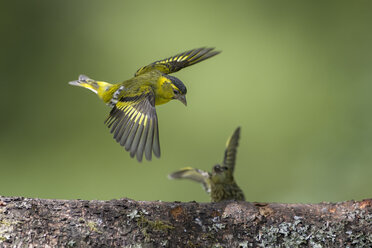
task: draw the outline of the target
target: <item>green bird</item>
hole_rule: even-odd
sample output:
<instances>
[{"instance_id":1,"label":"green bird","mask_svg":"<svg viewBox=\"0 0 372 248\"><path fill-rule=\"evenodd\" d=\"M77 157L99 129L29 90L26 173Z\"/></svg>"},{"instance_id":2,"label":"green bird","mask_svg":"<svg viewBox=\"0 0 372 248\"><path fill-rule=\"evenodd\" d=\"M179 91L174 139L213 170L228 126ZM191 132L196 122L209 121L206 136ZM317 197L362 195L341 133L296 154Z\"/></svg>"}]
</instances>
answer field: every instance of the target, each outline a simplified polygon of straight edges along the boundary
<instances>
[{"instance_id":1,"label":"green bird","mask_svg":"<svg viewBox=\"0 0 372 248\"><path fill-rule=\"evenodd\" d=\"M172 173L168 177L171 179L189 179L201 183L206 192L210 195L212 202L219 202L229 200L244 201L245 199L243 192L239 187L235 181L233 176L235 164L237 150L240 133L240 127L238 127L233 134L227 141L223 160L222 165L218 164L213 167L211 173L199 169L188 167L184 168Z\"/></svg>"},{"instance_id":2,"label":"green bird","mask_svg":"<svg viewBox=\"0 0 372 248\"><path fill-rule=\"evenodd\" d=\"M96 81L84 75L80 75L79 79L68 83L71 85L78 86L89 89L95 93L108 105L113 108L110 113L105 122L109 128L115 140L129 152L132 158L136 155L138 161L142 161L144 153L147 160L152 160L152 152L156 157L160 157L160 148L158 122L155 106L164 104L174 99L181 101L185 105L187 105L186 98L187 89L183 82L177 78L169 75L182 69L200 62L212 57L220 53L219 51L213 51L214 48L198 48L181 53L166 59L156 61L137 70L133 78L117 84L112 84L102 81Z\"/></svg>"}]
</instances>

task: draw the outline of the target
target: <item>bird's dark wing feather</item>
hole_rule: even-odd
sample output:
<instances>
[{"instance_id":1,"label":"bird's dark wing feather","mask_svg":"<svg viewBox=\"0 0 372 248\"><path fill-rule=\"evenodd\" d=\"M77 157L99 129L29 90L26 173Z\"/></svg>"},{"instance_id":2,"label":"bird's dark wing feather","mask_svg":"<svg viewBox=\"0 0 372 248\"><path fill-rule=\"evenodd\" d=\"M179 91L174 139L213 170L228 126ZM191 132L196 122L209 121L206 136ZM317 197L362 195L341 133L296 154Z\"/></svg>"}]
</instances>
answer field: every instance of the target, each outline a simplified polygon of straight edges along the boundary
<instances>
[{"instance_id":1,"label":"bird's dark wing feather","mask_svg":"<svg viewBox=\"0 0 372 248\"><path fill-rule=\"evenodd\" d=\"M155 107L155 99L154 92L149 88L142 93L141 95L133 97L121 97L111 111L105 122L111 130L110 130L113 135L115 140L128 151L129 151L132 158L136 155L138 161L142 161L143 153L145 153L146 160L151 160L152 156L152 152L158 157L160 157L160 148L159 141L158 122Z\"/></svg>"},{"instance_id":2,"label":"bird's dark wing feather","mask_svg":"<svg viewBox=\"0 0 372 248\"><path fill-rule=\"evenodd\" d=\"M225 152L223 161L223 165L226 166L231 169L232 174L233 173L235 165L236 156L239 138L240 138L240 127L238 127L234 132L232 136L227 140Z\"/></svg>"},{"instance_id":3,"label":"bird's dark wing feather","mask_svg":"<svg viewBox=\"0 0 372 248\"><path fill-rule=\"evenodd\" d=\"M202 184L203 187L206 192L209 193L211 192L211 184L210 179L211 175L209 173L202 170L190 167L186 167L182 169L181 169L170 174L167 176L171 179L189 179Z\"/></svg>"},{"instance_id":4,"label":"bird's dark wing feather","mask_svg":"<svg viewBox=\"0 0 372 248\"><path fill-rule=\"evenodd\" d=\"M158 70L166 74L174 73L186 67L200 62L211 57L216 55L220 53L220 51L213 51L214 48L208 48L202 47L204 48L200 48L187 51L168 58L154 62L137 70L134 76L137 76L150 71L154 70Z\"/></svg>"}]
</instances>

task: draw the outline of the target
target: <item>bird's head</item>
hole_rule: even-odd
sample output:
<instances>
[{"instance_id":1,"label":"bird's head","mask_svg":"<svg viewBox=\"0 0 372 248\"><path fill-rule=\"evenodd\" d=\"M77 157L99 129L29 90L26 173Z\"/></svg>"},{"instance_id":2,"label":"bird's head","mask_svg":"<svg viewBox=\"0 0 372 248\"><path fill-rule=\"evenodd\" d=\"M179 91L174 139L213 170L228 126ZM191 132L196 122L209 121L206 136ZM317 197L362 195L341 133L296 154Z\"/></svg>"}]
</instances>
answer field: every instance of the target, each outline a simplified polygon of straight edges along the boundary
<instances>
[{"instance_id":1,"label":"bird's head","mask_svg":"<svg viewBox=\"0 0 372 248\"><path fill-rule=\"evenodd\" d=\"M218 164L212 168L212 177L211 177L213 182L216 183L223 183L230 179L230 175L229 168L225 166L222 166Z\"/></svg>"},{"instance_id":2,"label":"bird's head","mask_svg":"<svg viewBox=\"0 0 372 248\"><path fill-rule=\"evenodd\" d=\"M165 82L170 84L168 85L172 86L169 88L169 92L171 99L176 99L180 101L186 106L187 106L187 103L185 95L186 95L187 91L186 87L183 83L182 81L177 78L176 77L165 74L163 75L164 81Z\"/></svg>"}]
</instances>

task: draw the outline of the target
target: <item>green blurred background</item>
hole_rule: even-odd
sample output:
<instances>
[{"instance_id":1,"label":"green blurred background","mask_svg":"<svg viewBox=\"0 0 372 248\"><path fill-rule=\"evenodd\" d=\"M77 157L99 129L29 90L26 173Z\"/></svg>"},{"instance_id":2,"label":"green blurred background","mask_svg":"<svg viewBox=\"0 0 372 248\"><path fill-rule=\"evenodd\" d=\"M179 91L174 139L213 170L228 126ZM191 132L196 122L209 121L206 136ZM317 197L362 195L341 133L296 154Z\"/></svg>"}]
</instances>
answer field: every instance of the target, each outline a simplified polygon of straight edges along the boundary
<instances>
[{"instance_id":1,"label":"green blurred background","mask_svg":"<svg viewBox=\"0 0 372 248\"><path fill-rule=\"evenodd\" d=\"M191 166L206 170L222 160L226 139L239 124L242 128L235 178L244 191L248 201L301 202L339 201L372 197L372 31L372 1L92 1L46 1L2 1L0 5L1 57L0 188L0 195L72 199L108 199L126 197L138 200L189 201L193 200L207 202L209 198L198 184L187 181L169 181L166 174L182 167ZM68 82L83 74L98 80L117 82L129 79L140 66L199 46L213 46L224 52L214 58L176 73L188 88L188 107L176 101L157 107L159 120L162 158L138 163L116 143L103 123L110 110L94 94L84 89L68 86Z\"/></svg>"}]
</instances>

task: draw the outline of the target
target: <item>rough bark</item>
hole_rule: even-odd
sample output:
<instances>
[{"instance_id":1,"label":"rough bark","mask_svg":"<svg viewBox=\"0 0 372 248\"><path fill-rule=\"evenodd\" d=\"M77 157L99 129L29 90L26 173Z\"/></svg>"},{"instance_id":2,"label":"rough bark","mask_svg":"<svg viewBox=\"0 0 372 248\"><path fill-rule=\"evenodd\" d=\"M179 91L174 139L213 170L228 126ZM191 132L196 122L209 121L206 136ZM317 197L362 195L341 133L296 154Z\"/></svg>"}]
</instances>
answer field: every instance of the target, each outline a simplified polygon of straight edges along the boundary
<instances>
[{"instance_id":1,"label":"rough bark","mask_svg":"<svg viewBox=\"0 0 372 248\"><path fill-rule=\"evenodd\" d=\"M103 201L65 200L55 200L0 197L0 247L372 247L372 199L337 203L303 204L291 204L234 202L214 203L146 202L127 199Z\"/></svg>"}]
</instances>

